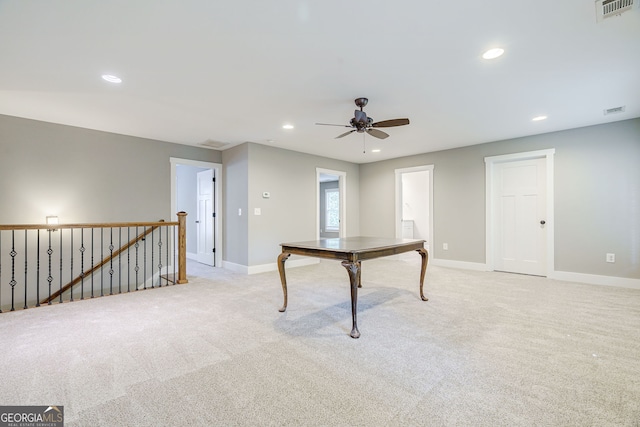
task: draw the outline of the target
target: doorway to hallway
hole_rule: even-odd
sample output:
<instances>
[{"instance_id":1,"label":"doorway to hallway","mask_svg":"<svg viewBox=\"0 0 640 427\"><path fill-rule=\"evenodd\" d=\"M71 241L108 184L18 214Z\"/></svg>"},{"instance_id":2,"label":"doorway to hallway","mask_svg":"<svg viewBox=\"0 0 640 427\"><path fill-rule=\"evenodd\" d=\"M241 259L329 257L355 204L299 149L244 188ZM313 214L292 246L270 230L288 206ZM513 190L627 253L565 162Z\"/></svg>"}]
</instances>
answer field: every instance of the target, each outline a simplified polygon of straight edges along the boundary
<instances>
[{"instance_id":1,"label":"doorway to hallway","mask_svg":"<svg viewBox=\"0 0 640 427\"><path fill-rule=\"evenodd\" d=\"M346 237L346 230L346 172L316 168L317 180L316 178L317 206L316 222L317 238L329 238Z\"/></svg>"},{"instance_id":2,"label":"doorway to hallway","mask_svg":"<svg viewBox=\"0 0 640 427\"><path fill-rule=\"evenodd\" d=\"M214 163L197 161L185 159L171 158L171 207L174 219L177 211L187 211L187 257L206 265L217 267L222 267L222 242L220 230L220 209L222 196L221 191L222 186L221 177L222 165Z\"/></svg>"},{"instance_id":3,"label":"doorway to hallway","mask_svg":"<svg viewBox=\"0 0 640 427\"><path fill-rule=\"evenodd\" d=\"M395 227L397 238L407 238L422 239L426 241L425 248L429 249L432 242L433 224L433 165L425 165L416 167L399 169L395 169L396 191L396 204Z\"/></svg>"}]
</instances>

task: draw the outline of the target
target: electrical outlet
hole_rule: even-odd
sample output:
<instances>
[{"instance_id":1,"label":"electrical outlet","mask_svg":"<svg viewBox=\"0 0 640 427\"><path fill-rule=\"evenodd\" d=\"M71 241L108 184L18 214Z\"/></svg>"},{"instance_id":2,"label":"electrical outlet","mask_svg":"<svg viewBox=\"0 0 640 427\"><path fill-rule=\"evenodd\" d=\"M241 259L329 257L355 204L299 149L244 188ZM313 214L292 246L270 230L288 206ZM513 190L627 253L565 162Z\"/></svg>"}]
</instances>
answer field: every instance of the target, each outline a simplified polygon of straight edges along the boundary
<instances>
[{"instance_id":1,"label":"electrical outlet","mask_svg":"<svg viewBox=\"0 0 640 427\"><path fill-rule=\"evenodd\" d=\"M448 250L448 243L443 243L443 250Z\"/></svg>"},{"instance_id":2,"label":"electrical outlet","mask_svg":"<svg viewBox=\"0 0 640 427\"><path fill-rule=\"evenodd\" d=\"M613 253L607 253L606 256L606 262L609 263L615 263L615 254Z\"/></svg>"},{"instance_id":3,"label":"electrical outlet","mask_svg":"<svg viewBox=\"0 0 640 427\"><path fill-rule=\"evenodd\" d=\"M242 214L242 209L240 208L238 208L238 216L241 216Z\"/></svg>"},{"instance_id":4,"label":"electrical outlet","mask_svg":"<svg viewBox=\"0 0 640 427\"><path fill-rule=\"evenodd\" d=\"M261 208L254 208L254 215L261 215Z\"/></svg>"}]
</instances>

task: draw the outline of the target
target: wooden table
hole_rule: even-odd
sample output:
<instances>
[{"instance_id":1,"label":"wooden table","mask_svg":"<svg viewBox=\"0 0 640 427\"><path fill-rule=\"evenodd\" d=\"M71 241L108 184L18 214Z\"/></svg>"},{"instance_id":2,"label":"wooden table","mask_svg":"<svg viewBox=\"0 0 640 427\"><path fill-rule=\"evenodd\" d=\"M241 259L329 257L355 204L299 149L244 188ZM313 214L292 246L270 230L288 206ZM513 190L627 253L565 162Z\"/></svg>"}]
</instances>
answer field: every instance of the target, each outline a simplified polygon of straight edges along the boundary
<instances>
[{"instance_id":1,"label":"wooden table","mask_svg":"<svg viewBox=\"0 0 640 427\"><path fill-rule=\"evenodd\" d=\"M423 301L429 300L424 296L423 290L424 280L428 259L428 254L423 245L425 240L366 237L350 237L346 238L335 238L293 243L281 243L282 251L277 260L284 296L284 306L278 310L284 312L287 306L287 286L285 272L285 263L291 254L338 260L342 260L342 264L347 270L350 279L352 311L352 326L351 337L356 338L360 336L357 326L357 290L361 285L361 261L398 254L415 250L421 255L422 259L420 278L420 296Z\"/></svg>"}]
</instances>

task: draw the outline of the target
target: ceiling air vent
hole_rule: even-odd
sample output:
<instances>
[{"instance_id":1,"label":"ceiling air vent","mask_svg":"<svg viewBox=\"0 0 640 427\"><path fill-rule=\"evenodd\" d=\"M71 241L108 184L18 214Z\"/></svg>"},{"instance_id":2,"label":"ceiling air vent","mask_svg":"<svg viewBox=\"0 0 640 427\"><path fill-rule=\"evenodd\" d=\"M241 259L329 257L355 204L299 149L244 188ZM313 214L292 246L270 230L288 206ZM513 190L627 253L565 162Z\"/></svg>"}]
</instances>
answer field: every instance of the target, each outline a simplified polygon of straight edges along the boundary
<instances>
[{"instance_id":1,"label":"ceiling air vent","mask_svg":"<svg viewBox=\"0 0 640 427\"><path fill-rule=\"evenodd\" d=\"M208 147L206 148L220 149L230 144L228 143L222 142L209 139L199 144L201 146Z\"/></svg>"},{"instance_id":2,"label":"ceiling air vent","mask_svg":"<svg viewBox=\"0 0 640 427\"><path fill-rule=\"evenodd\" d=\"M604 19L611 17L616 16L629 11L633 8L637 7L640 0L597 0L595 4L596 8L596 14L597 22L600 22Z\"/></svg>"},{"instance_id":3,"label":"ceiling air vent","mask_svg":"<svg viewBox=\"0 0 640 427\"><path fill-rule=\"evenodd\" d=\"M607 109L604 110L604 115L615 114L617 113L621 113L625 111L625 106L622 106L618 107Z\"/></svg>"}]
</instances>

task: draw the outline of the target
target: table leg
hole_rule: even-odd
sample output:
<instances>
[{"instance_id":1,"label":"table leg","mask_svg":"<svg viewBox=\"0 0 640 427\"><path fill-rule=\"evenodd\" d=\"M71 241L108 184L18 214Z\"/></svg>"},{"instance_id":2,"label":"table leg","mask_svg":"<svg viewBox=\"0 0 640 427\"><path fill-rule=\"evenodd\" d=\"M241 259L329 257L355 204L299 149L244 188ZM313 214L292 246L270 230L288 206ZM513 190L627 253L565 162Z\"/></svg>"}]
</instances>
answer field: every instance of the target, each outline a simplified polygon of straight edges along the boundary
<instances>
[{"instance_id":1,"label":"table leg","mask_svg":"<svg viewBox=\"0 0 640 427\"><path fill-rule=\"evenodd\" d=\"M421 255L422 259L420 279L420 295L422 300L424 301L428 301L428 298L425 297L423 291L424 280L428 261L428 255L427 251L423 248L421 248L416 251Z\"/></svg>"},{"instance_id":2,"label":"table leg","mask_svg":"<svg viewBox=\"0 0 640 427\"><path fill-rule=\"evenodd\" d=\"M357 293L358 287L360 280L360 267L361 265L359 261L354 262L344 261L343 260L342 264L347 270L350 280L351 295L352 311L352 330L350 334L351 338L360 338L360 333L357 327Z\"/></svg>"},{"instance_id":3,"label":"table leg","mask_svg":"<svg viewBox=\"0 0 640 427\"><path fill-rule=\"evenodd\" d=\"M285 272L285 268L284 264L291 254L283 252L278 256L277 263L284 295L284 301L283 306L278 310L281 312L285 312L287 305L287 288Z\"/></svg>"}]
</instances>

